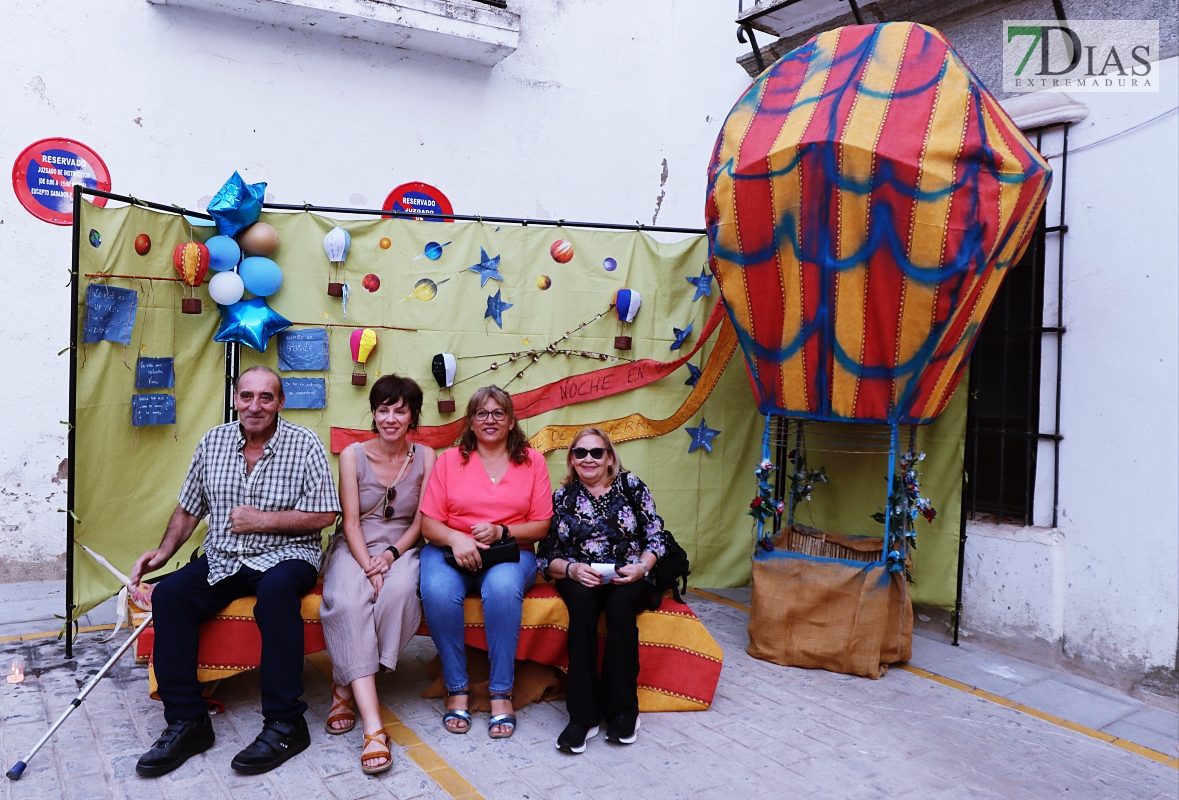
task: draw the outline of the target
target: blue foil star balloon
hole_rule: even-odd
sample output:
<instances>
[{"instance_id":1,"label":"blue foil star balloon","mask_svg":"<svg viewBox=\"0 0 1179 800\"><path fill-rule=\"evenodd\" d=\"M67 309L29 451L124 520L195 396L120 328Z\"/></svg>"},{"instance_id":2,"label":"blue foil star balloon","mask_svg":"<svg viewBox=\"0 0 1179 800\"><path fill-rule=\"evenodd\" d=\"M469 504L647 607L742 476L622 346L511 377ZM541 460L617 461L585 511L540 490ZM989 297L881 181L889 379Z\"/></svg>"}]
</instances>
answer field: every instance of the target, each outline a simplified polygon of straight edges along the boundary
<instances>
[{"instance_id":1,"label":"blue foil star balloon","mask_svg":"<svg viewBox=\"0 0 1179 800\"><path fill-rule=\"evenodd\" d=\"M684 279L694 285L696 290L693 299L694 302L702 297L711 296L713 275L706 270L706 268L702 268L701 276L697 277L688 277Z\"/></svg>"},{"instance_id":2,"label":"blue foil star balloon","mask_svg":"<svg viewBox=\"0 0 1179 800\"><path fill-rule=\"evenodd\" d=\"M487 307L485 313L485 318L491 317L502 330L502 312L510 308L514 305L501 300L501 290L497 290L496 295L487 297Z\"/></svg>"},{"instance_id":3,"label":"blue foil star balloon","mask_svg":"<svg viewBox=\"0 0 1179 800\"><path fill-rule=\"evenodd\" d=\"M501 257L497 255L496 257L490 258L485 249L481 247L481 259L479 263L468 268L468 270L478 273L481 279L481 288L486 284L487 280L492 279L503 282L503 278L498 269Z\"/></svg>"},{"instance_id":4,"label":"blue foil star balloon","mask_svg":"<svg viewBox=\"0 0 1179 800\"><path fill-rule=\"evenodd\" d=\"M270 338L279 332L290 327L294 324L270 308L265 298L257 297L227 306L218 306L222 319L220 326L214 337L214 341L245 344L261 352L265 351Z\"/></svg>"},{"instance_id":5,"label":"blue foil star balloon","mask_svg":"<svg viewBox=\"0 0 1179 800\"><path fill-rule=\"evenodd\" d=\"M265 195L266 183L246 184L237 171L233 175L218 191L208 206L207 211L213 218L220 233L231 237L258 220L262 210L262 203Z\"/></svg>"},{"instance_id":6,"label":"blue foil star balloon","mask_svg":"<svg viewBox=\"0 0 1179 800\"><path fill-rule=\"evenodd\" d=\"M685 381L685 385L694 387L697 383L702 374L702 370L694 365L690 363L686 365L690 373L690 377Z\"/></svg>"},{"instance_id":7,"label":"blue foil star balloon","mask_svg":"<svg viewBox=\"0 0 1179 800\"><path fill-rule=\"evenodd\" d=\"M721 431L715 429L711 429L707 426L706 421L702 418L700 425L695 428L684 428L691 438L691 442L687 453L691 453L702 447L710 453L712 452L712 441L716 436L720 435Z\"/></svg>"},{"instance_id":8,"label":"blue foil star balloon","mask_svg":"<svg viewBox=\"0 0 1179 800\"><path fill-rule=\"evenodd\" d=\"M674 340L669 349L673 351L680 349L686 340L690 335L692 331L694 322L690 322L685 329L678 329L673 326Z\"/></svg>"}]
</instances>

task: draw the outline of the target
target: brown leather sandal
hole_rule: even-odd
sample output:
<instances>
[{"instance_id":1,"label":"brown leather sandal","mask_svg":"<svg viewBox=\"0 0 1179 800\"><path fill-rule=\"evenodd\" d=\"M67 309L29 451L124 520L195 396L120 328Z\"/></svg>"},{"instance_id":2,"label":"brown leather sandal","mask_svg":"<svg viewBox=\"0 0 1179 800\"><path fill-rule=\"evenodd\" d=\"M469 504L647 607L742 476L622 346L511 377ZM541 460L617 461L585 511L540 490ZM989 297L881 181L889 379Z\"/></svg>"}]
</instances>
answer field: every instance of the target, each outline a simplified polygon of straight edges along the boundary
<instances>
[{"instance_id":1,"label":"brown leather sandal","mask_svg":"<svg viewBox=\"0 0 1179 800\"><path fill-rule=\"evenodd\" d=\"M390 740L386 730L381 730L374 734L364 734L364 742L361 755L361 767L363 772L370 775L380 773L389 770L393 764L392 754L389 748ZM374 767L364 766L364 760L384 758L384 762ZM370 749L369 745L375 742L378 746Z\"/></svg>"},{"instance_id":2,"label":"brown leather sandal","mask_svg":"<svg viewBox=\"0 0 1179 800\"><path fill-rule=\"evenodd\" d=\"M355 727L356 717L352 707L352 700L342 698L337 691L337 685L333 683L332 690L333 703L325 724L326 733L337 735L348 733ZM347 723L346 727L335 728L332 723L343 721Z\"/></svg>"}]
</instances>

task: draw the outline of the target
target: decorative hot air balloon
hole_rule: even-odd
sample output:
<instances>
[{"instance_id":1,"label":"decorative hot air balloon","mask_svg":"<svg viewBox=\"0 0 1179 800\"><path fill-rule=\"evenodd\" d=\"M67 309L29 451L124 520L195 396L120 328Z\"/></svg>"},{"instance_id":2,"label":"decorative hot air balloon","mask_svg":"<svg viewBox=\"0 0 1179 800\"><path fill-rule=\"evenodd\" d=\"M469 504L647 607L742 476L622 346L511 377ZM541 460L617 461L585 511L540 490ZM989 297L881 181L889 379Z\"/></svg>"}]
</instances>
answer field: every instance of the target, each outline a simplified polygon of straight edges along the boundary
<instances>
[{"instance_id":1,"label":"decorative hot air balloon","mask_svg":"<svg viewBox=\"0 0 1179 800\"><path fill-rule=\"evenodd\" d=\"M210 255L206 246L198 242L191 241L179 244L174 250L173 259L175 267L181 277L183 285L188 288L181 290L187 295L182 297L181 311L186 314L200 314L202 310L202 303L200 299L190 294L193 288L201 285L209 267Z\"/></svg>"},{"instance_id":2,"label":"decorative hot air balloon","mask_svg":"<svg viewBox=\"0 0 1179 800\"><path fill-rule=\"evenodd\" d=\"M431 368L432 373L441 389L449 389L453 387L457 369L457 362L455 356L450 353L438 353L433 358ZM438 409L441 414L453 413L456 407L453 397L445 399L440 397L438 401Z\"/></svg>"},{"instance_id":3,"label":"decorative hot air balloon","mask_svg":"<svg viewBox=\"0 0 1179 800\"><path fill-rule=\"evenodd\" d=\"M625 326L633 321L641 307L641 295L635 290L624 288L617 291L614 301L615 309L619 321L625 330ZM620 350L630 350L633 343L630 335L620 335L615 337L614 348Z\"/></svg>"},{"instance_id":4,"label":"decorative hot air balloon","mask_svg":"<svg viewBox=\"0 0 1179 800\"><path fill-rule=\"evenodd\" d=\"M377 344L377 333L371 329L358 329L353 331L350 337L350 345L353 360L356 364L352 376L352 384L359 386L366 385L367 377L365 364Z\"/></svg>"},{"instance_id":5,"label":"decorative hot air balloon","mask_svg":"<svg viewBox=\"0 0 1179 800\"><path fill-rule=\"evenodd\" d=\"M324 249L329 259L329 272L328 295L336 297L343 297L343 267L350 249L351 239L349 232L341 227L336 226L325 235L323 242Z\"/></svg>"},{"instance_id":6,"label":"decorative hot air balloon","mask_svg":"<svg viewBox=\"0 0 1179 800\"><path fill-rule=\"evenodd\" d=\"M769 68L742 96L724 123L709 167L706 215L711 264L743 351L760 412L816 420L847 420L895 425L928 423L943 410L959 382L978 329L1007 269L1018 261L1031 236L1049 188L1050 168L938 31L915 23L851 26L822 33Z\"/></svg>"}]
</instances>

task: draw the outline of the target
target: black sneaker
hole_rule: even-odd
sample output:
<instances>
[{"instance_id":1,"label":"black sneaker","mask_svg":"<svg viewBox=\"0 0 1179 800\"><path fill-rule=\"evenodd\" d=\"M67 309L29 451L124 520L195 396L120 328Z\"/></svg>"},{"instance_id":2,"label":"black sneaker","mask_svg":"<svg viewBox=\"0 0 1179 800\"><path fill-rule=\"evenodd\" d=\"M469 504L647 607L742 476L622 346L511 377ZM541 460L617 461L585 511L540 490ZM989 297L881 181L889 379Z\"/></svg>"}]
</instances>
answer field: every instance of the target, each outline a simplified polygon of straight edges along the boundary
<instances>
[{"instance_id":1,"label":"black sneaker","mask_svg":"<svg viewBox=\"0 0 1179 800\"><path fill-rule=\"evenodd\" d=\"M155 777L164 775L176 769L192 756L208 750L215 743L215 736L211 721L207 713L195 718L170 723L149 750L139 758L136 767L137 774L143 777Z\"/></svg>"},{"instance_id":2,"label":"black sneaker","mask_svg":"<svg viewBox=\"0 0 1179 800\"><path fill-rule=\"evenodd\" d=\"M638 714L619 714L610 722L607 732L607 741L611 743L628 745L634 743L637 738L637 732L640 726L640 720Z\"/></svg>"},{"instance_id":3,"label":"black sneaker","mask_svg":"<svg viewBox=\"0 0 1179 800\"><path fill-rule=\"evenodd\" d=\"M599 732L599 727L588 728L571 722L565 728L558 738L556 748L563 752L577 754L583 753L586 749L588 740L596 736Z\"/></svg>"},{"instance_id":4,"label":"black sneaker","mask_svg":"<svg viewBox=\"0 0 1179 800\"><path fill-rule=\"evenodd\" d=\"M260 774L270 771L307 748L310 743L310 737L305 719L301 716L292 720L282 720L266 721L261 732L252 743L236 755L231 762L232 769L242 774Z\"/></svg>"}]
</instances>

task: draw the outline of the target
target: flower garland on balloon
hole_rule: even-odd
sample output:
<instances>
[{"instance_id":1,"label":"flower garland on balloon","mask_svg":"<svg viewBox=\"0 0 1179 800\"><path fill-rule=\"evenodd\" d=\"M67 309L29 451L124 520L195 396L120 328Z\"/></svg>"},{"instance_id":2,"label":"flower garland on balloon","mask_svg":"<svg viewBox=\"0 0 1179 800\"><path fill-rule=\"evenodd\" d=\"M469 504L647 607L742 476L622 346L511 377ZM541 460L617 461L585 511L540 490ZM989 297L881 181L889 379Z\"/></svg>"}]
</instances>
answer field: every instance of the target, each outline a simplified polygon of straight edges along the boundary
<instances>
[{"instance_id":1,"label":"flower garland on balloon","mask_svg":"<svg viewBox=\"0 0 1179 800\"><path fill-rule=\"evenodd\" d=\"M774 500L774 489L770 482L770 477L778 468L767 458L763 458L754 472L758 486L758 493L751 502L747 514L756 520L758 541L765 549L773 549L768 539L776 533L780 519L785 510L785 503L781 500ZM767 529L766 524L767 520L771 523Z\"/></svg>"},{"instance_id":2,"label":"flower garland on balloon","mask_svg":"<svg viewBox=\"0 0 1179 800\"><path fill-rule=\"evenodd\" d=\"M921 495L918 478L921 474L914 465L925 459L926 454L910 449L899 458L899 466L888 501L891 520L883 510L872 515L872 519L881 524L890 523L887 527L891 538L886 547L889 572L897 573L904 570L907 580L912 581L911 563L901 556L900 547L902 541L915 550L917 545L914 523L919 514L932 524L937 513L930 500Z\"/></svg>"}]
</instances>

